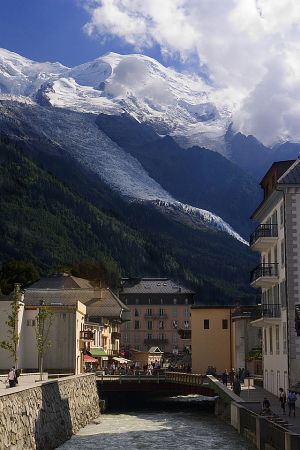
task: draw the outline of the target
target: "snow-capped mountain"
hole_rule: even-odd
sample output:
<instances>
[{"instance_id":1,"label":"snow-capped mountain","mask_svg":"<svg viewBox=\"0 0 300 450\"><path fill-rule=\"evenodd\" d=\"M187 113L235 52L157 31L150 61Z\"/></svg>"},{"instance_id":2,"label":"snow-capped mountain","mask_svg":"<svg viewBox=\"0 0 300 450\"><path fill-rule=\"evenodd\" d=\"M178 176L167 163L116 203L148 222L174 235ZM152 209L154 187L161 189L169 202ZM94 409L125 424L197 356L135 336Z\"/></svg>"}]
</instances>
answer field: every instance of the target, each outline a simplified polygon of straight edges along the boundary
<instances>
[{"instance_id":1,"label":"snow-capped mountain","mask_svg":"<svg viewBox=\"0 0 300 450\"><path fill-rule=\"evenodd\" d=\"M98 113L111 114L120 114L126 111L139 120L150 123L162 134L172 134L181 140L185 137L189 140L201 140L201 144L209 146L210 139L218 146L222 147L223 137L230 120L230 114L226 107L220 108L213 102L214 92L200 79L177 73L173 70L165 68L153 59L140 55L123 56L112 53L88 63L72 68L68 68L58 63L37 63L5 50L0 50L0 130L17 139L39 139L51 143L89 169L96 173L110 186L131 200L151 203L170 212L188 216L194 224L207 226L224 231L244 243L243 238L218 216L209 211L191 206L178 201L149 176L137 159L127 153L100 130L96 123Z\"/></svg>"},{"instance_id":2,"label":"snow-capped mountain","mask_svg":"<svg viewBox=\"0 0 300 450\"><path fill-rule=\"evenodd\" d=\"M72 68L68 68L58 63L37 63L5 50L0 50L0 93L7 95L14 95L30 97L42 103L81 112L119 114L125 111L140 121L150 123L160 135L170 134L183 146L198 145L225 153L224 136L231 120L232 105L225 105L221 103L215 90L198 77L180 73L165 67L152 58L138 54L124 55L109 53L93 61Z\"/></svg>"}]
</instances>

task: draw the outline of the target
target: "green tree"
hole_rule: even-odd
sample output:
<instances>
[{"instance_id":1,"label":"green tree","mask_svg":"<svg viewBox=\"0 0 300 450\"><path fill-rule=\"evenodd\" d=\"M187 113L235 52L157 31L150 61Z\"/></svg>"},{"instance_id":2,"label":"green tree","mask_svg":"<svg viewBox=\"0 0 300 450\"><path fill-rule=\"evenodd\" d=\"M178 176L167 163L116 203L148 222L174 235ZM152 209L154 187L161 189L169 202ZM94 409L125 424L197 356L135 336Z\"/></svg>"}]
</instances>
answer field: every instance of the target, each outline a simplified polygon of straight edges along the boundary
<instances>
[{"instance_id":1,"label":"green tree","mask_svg":"<svg viewBox=\"0 0 300 450\"><path fill-rule=\"evenodd\" d=\"M36 319L35 333L37 349L38 353L38 367L40 375L40 381L42 381L44 356L47 350L51 346L51 342L49 339L49 335L50 331L53 321L53 313L46 304L45 306L42 301Z\"/></svg>"},{"instance_id":2,"label":"green tree","mask_svg":"<svg viewBox=\"0 0 300 450\"><path fill-rule=\"evenodd\" d=\"M7 340L0 341L0 347L9 352L14 362L15 367L17 368L18 360L18 346L19 342L18 321L18 317L21 304L21 284L15 284L12 303L11 304L11 312L8 316L8 320L6 322L8 329L8 336Z\"/></svg>"},{"instance_id":3,"label":"green tree","mask_svg":"<svg viewBox=\"0 0 300 450\"><path fill-rule=\"evenodd\" d=\"M13 291L15 283L20 283L21 286L37 281L40 277L39 273L37 269L32 262L28 261L18 260L11 260L2 266L0 273L0 288L3 293L7 295Z\"/></svg>"}]
</instances>

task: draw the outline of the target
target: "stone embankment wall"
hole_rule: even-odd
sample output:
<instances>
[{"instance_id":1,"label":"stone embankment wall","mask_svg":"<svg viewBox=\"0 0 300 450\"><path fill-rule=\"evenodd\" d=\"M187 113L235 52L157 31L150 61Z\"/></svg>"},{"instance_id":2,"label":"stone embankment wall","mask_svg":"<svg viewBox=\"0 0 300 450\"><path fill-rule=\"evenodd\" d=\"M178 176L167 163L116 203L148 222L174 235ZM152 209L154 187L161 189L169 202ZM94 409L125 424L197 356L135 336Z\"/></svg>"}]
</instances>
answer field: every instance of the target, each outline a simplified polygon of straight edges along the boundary
<instances>
[{"instance_id":1,"label":"stone embankment wall","mask_svg":"<svg viewBox=\"0 0 300 450\"><path fill-rule=\"evenodd\" d=\"M35 386L22 389L15 388L7 389L0 397L0 450L53 450L67 440L82 427L89 423L100 415L99 400L97 391L95 375L88 374L70 377L43 383L39 383Z\"/></svg>"}]
</instances>

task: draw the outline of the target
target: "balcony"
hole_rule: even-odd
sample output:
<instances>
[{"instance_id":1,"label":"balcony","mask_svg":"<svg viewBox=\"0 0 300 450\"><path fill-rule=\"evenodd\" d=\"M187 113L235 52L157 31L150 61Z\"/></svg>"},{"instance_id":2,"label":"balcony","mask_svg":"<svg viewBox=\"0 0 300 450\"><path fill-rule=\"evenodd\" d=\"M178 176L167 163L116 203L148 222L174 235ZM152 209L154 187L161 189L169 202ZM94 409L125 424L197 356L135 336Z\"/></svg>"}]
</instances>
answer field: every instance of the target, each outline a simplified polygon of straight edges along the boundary
<instances>
[{"instance_id":1,"label":"balcony","mask_svg":"<svg viewBox=\"0 0 300 450\"><path fill-rule=\"evenodd\" d=\"M269 288L275 285L279 281L278 272L278 263L261 263L251 272L250 281L251 286L255 288Z\"/></svg>"},{"instance_id":2,"label":"balcony","mask_svg":"<svg viewBox=\"0 0 300 450\"><path fill-rule=\"evenodd\" d=\"M121 334L122 333L113 331L111 334L111 337L112 341L116 340L120 340L121 338Z\"/></svg>"},{"instance_id":3,"label":"balcony","mask_svg":"<svg viewBox=\"0 0 300 450\"><path fill-rule=\"evenodd\" d=\"M167 344L168 342L168 340L166 339L157 338L153 338L149 339L148 338L144 339L144 344L147 345L154 346L158 346L163 344Z\"/></svg>"},{"instance_id":4,"label":"balcony","mask_svg":"<svg viewBox=\"0 0 300 450\"><path fill-rule=\"evenodd\" d=\"M268 326L272 325L279 324L281 320L281 305L279 304L265 304L267 305L262 305L261 310L261 316L257 319L251 322L252 325L257 327Z\"/></svg>"},{"instance_id":5,"label":"balcony","mask_svg":"<svg viewBox=\"0 0 300 450\"><path fill-rule=\"evenodd\" d=\"M147 314L147 312L144 316L145 319L150 320L158 319L163 320L168 318L167 314L156 314L158 313L154 314L155 313L151 314Z\"/></svg>"},{"instance_id":6,"label":"balcony","mask_svg":"<svg viewBox=\"0 0 300 450\"><path fill-rule=\"evenodd\" d=\"M191 330L187 329L180 329L179 328L178 333L181 339L186 340L190 340L191 338Z\"/></svg>"},{"instance_id":7,"label":"balcony","mask_svg":"<svg viewBox=\"0 0 300 450\"><path fill-rule=\"evenodd\" d=\"M278 224L260 224L256 229L250 236L250 246L253 251L258 251L260 252L268 250L276 241L278 238Z\"/></svg>"},{"instance_id":8,"label":"balcony","mask_svg":"<svg viewBox=\"0 0 300 450\"><path fill-rule=\"evenodd\" d=\"M84 330L86 331L80 331L80 340L83 341L93 341L94 339L94 334L93 332L89 330Z\"/></svg>"}]
</instances>

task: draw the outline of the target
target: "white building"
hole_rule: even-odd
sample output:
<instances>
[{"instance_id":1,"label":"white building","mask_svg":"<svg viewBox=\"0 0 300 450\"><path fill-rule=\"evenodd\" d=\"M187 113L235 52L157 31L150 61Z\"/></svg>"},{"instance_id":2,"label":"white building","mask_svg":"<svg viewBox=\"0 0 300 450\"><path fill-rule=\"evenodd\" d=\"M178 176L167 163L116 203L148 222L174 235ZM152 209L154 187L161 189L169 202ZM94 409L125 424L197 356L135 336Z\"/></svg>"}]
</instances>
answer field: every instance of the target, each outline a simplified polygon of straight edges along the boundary
<instances>
[{"instance_id":1,"label":"white building","mask_svg":"<svg viewBox=\"0 0 300 450\"><path fill-rule=\"evenodd\" d=\"M261 289L262 299L261 317L253 322L254 326L262 327L263 351L264 388L277 395L280 387L286 389L297 384L300 380L300 329L297 325L298 321L297 311L300 306L299 282L300 278L300 160L292 161L283 161L274 163L268 171L260 183L264 193L264 199L253 214L252 219L259 223L250 240L251 249L260 253L260 264L251 272L251 286Z\"/></svg>"}]
</instances>

